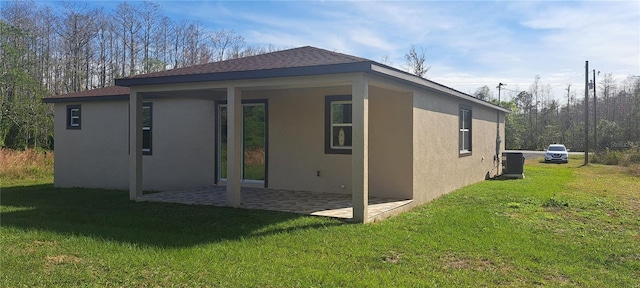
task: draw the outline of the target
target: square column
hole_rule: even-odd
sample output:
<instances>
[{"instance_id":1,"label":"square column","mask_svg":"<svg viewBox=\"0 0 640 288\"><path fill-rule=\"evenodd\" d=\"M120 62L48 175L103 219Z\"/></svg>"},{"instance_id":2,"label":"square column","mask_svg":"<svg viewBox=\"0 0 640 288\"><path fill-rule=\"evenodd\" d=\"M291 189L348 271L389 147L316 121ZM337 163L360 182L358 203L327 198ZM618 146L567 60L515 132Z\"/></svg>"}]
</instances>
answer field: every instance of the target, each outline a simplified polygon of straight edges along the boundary
<instances>
[{"instance_id":1,"label":"square column","mask_svg":"<svg viewBox=\"0 0 640 288\"><path fill-rule=\"evenodd\" d=\"M129 101L129 123L130 127L129 132L129 160L130 164L129 183L129 188L130 200L135 200L142 195L142 189L143 185L142 178L142 144L143 140L142 131L142 113L143 100L142 95L131 89Z\"/></svg>"},{"instance_id":2,"label":"square column","mask_svg":"<svg viewBox=\"0 0 640 288\"><path fill-rule=\"evenodd\" d=\"M366 223L368 219L368 156L368 123L368 79L363 75L359 75L354 80L352 84L352 187L353 221L361 223Z\"/></svg>"},{"instance_id":3,"label":"square column","mask_svg":"<svg viewBox=\"0 0 640 288\"><path fill-rule=\"evenodd\" d=\"M234 87L228 87L227 90L227 180L226 187L227 205L233 207L240 207L241 203L241 176L242 154L242 118L241 89Z\"/></svg>"}]
</instances>

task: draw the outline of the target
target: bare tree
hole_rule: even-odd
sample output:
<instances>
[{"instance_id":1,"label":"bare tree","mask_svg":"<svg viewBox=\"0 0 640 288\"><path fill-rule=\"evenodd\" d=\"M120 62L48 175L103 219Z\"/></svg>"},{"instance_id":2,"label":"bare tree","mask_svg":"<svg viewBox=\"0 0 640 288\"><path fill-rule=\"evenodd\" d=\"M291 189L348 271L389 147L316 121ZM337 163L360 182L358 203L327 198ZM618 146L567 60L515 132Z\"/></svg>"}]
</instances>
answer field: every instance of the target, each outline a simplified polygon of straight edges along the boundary
<instances>
[{"instance_id":1,"label":"bare tree","mask_svg":"<svg viewBox=\"0 0 640 288\"><path fill-rule=\"evenodd\" d=\"M115 79L143 72L150 72L215 61L260 54L280 50L274 46L251 45L241 36L230 30L209 31L201 23L185 22L176 23L164 15L160 6L152 2L122 2L114 10L94 9L82 2L61 2L60 6L55 7L32 0L4 0L0 6L0 147L20 148L38 146L50 148L48 142L52 134L52 106L41 102L43 96L65 93L113 85Z\"/></svg>"},{"instance_id":2,"label":"bare tree","mask_svg":"<svg viewBox=\"0 0 640 288\"><path fill-rule=\"evenodd\" d=\"M182 52L185 57L185 62L184 64L188 66L193 65L201 64L200 58L201 54L201 49L203 45L204 28L200 22L194 22L189 24L186 28L184 32L185 36L184 40L184 44L182 48Z\"/></svg>"},{"instance_id":3,"label":"bare tree","mask_svg":"<svg viewBox=\"0 0 640 288\"><path fill-rule=\"evenodd\" d=\"M135 40L139 39L138 34L142 26L140 22L139 12L137 7L127 2L122 2L117 7L115 13L115 17L119 25L119 31L122 42L122 47L123 51L121 57L122 60L121 65L121 76L134 75L136 74L136 65L137 55L139 51L139 43ZM129 60L128 73L126 72L127 55ZM128 51L128 55L124 52L124 51Z\"/></svg>"},{"instance_id":4,"label":"bare tree","mask_svg":"<svg viewBox=\"0 0 640 288\"><path fill-rule=\"evenodd\" d=\"M384 54L380 59L380 63L381 63L388 66L392 66L393 64L393 63L390 58L389 54Z\"/></svg>"},{"instance_id":5,"label":"bare tree","mask_svg":"<svg viewBox=\"0 0 640 288\"><path fill-rule=\"evenodd\" d=\"M85 5L81 6L75 3L65 3L62 18L58 25L57 32L61 38L63 43L64 54L66 57L65 65L66 69L65 75L68 82L67 92L74 92L89 89L90 67L92 51L91 43L97 34L96 24L97 10L88 9Z\"/></svg>"},{"instance_id":6,"label":"bare tree","mask_svg":"<svg viewBox=\"0 0 640 288\"><path fill-rule=\"evenodd\" d=\"M174 63L173 68L178 68L184 66L184 55L182 55L182 48L185 43L185 33L187 22L183 20L179 23L173 26L173 30L172 37L173 35L172 47L173 53L172 51Z\"/></svg>"},{"instance_id":7,"label":"bare tree","mask_svg":"<svg viewBox=\"0 0 640 288\"><path fill-rule=\"evenodd\" d=\"M213 51L215 61L220 61L234 58L233 55L228 55L234 53L231 51L235 50L242 45L244 45L244 38L231 30L222 29L214 32L209 38L210 44Z\"/></svg>"},{"instance_id":8,"label":"bare tree","mask_svg":"<svg viewBox=\"0 0 640 288\"><path fill-rule=\"evenodd\" d=\"M159 25L158 25L161 12L161 9L159 5L155 3L147 1L144 1L140 10L142 31L141 32L141 38L143 54L143 73L147 73L151 71L152 62L150 57L152 52L152 45L157 42L151 40L154 38L154 34L158 33Z\"/></svg>"},{"instance_id":9,"label":"bare tree","mask_svg":"<svg viewBox=\"0 0 640 288\"><path fill-rule=\"evenodd\" d=\"M173 38L173 26L174 24L169 17L163 16L159 22L157 30L153 37L153 41L157 47L154 51L154 57L159 63L157 69L154 69L154 71L165 70L170 63L172 63L172 56L170 46L171 41Z\"/></svg>"},{"instance_id":10,"label":"bare tree","mask_svg":"<svg viewBox=\"0 0 640 288\"><path fill-rule=\"evenodd\" d=\"M424 48L420 48L420 51L417 51L415 46L412 44L409 52L405 56L408 72L420 77L425 78L426 74L431 67L430 66L426 66L425 61L426 61L425 50Z\"/></svg>"}]
</instances>

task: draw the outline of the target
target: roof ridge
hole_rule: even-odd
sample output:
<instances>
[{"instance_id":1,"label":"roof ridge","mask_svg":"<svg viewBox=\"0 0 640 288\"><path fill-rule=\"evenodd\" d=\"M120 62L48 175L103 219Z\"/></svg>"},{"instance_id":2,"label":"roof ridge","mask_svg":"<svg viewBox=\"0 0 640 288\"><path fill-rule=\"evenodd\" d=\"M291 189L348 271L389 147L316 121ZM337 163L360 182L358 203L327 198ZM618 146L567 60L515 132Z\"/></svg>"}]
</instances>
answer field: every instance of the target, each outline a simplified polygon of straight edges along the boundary
<instances>
[{"instance_id":1,"label":"roof ridge","mask_svg":"<svg viewBox=\"0 0 640 288\"><path fill-rule=\"evenodd\" d=\"M339 52L335 51L332 51L325 49L313 46L304 46L298 48L310 48L324 52L333 54L334 55L344 57L354 61L361 62L367 61L369 62L373 62L373 61L369 59L356 56Z\"/></svg>"},{"instance_id":2,"label":"roof ridge","mask_svg":"<svg viewBox=\"0 0 640 288\"><path fill-rule=\"evenodd\" d=\"M285 68L314 66L332 64L342 64L360 62L374 62L371 60L311 46L303 46L287 49L243 57L188 66L149 73L130 76L120 79L135 79L150 78L183 75L189 75L256 70L263 70Z\"/></svg>"}]
</instances>

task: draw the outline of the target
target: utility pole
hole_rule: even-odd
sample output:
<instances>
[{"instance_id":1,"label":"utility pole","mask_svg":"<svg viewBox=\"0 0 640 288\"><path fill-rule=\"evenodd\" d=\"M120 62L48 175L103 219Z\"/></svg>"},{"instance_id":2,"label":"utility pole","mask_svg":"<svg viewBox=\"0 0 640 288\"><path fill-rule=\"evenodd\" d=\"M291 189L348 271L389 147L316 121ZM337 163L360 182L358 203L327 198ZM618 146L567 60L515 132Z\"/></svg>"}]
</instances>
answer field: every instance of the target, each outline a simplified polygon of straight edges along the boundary
<instances>
[{"instance_id":1,"label":"utility pole","mask_svg":"<svg viewBox=\"0 0 640 288\"><path fill-rule=\"evenodd\" d=\"M587 165L589 162L589 129L588 125L589 121L588 113L589 111L588 107L589 97L589 84L588 65L588 61L585 61L585 96L584 104L585 108L585 130L584 128L585 136L585 156L584 165Z\"/></svg>"},{"instance_id":2,"label":"utility pole","mask_svg":"<svg viewBox=\"0 0 640 288\"><path fill-rule=\"evenodd\" d=\"M572 130L571 108L570 105L570 87L571 85L569 84L566 90L567 90L567 109L565 115L566 115L565 119L569 129ZM569 134L565 137L566 134L564 129L562 129L563 137L563 142L566 146L568 143ZM570 134L573 135L573 133Z\"/></svg>"},{"instance_id":3,"label":"utility pole","mask_svg":"<svg viewBox=\"0 0 640 288\"><path fill-rule=\"evenodd\" d=\"M598 151L597 132L597 117L596 102L597 104L596 92L597 88L596 87L596 71L597 70L593 69L593 80L594 100L593 106L594 120L594 151L596 152Z\"/></svg>"},{"instance_id":4,"label":"utility pole","mask_svg":"<svg viewBox=\"0 0 640 288\"><path fill-rule=\"evenodd\" d=\"M497 114L497 127L496 148L496 153L495 157L497 165L496 171L498 172L500 168L500 149L501 145L500 130L500 112L498 109ZM497 87L498 89L499 94L498 101L498 105L500 108L501 97L500 99L501 92L501 88L502 86L506 86L508 84L499 83Z\"/></svg>"}]
</instances>

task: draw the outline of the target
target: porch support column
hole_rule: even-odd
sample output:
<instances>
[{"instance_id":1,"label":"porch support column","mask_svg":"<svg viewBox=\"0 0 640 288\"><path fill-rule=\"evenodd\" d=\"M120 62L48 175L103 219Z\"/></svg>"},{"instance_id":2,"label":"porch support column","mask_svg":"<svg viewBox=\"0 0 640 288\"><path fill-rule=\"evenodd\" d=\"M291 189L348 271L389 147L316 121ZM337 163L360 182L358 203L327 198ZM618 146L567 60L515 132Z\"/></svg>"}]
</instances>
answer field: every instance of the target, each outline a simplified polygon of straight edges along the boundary
<instances>
[{"instance_id":1,"label":"porch support column","mask_svg":"<svg viewBox=\"0 0 640 288\"><path fill-rule=\"evenodd\" d=\"M228 87L227 90L227 181L226 185L227 205L233 207L240 207L241 203L241 184L242 146L242 128L241 130L242 120L241 89L234 87Z\"/></svg>"},{"instance_id":2,"label":"porch support column","mask_svg":"<svg viewBox=\"0 0 640 288\"><path fill-rule=\"evenodd\" d=\"M364 74L356 77L352 84L352 189L353 221L361 223L366 223L368 219L368 137L368 80Z\"/></svg>"},{"instance_id":3,"label":"porch support column","mask_svg":"<svg viewBox=\"0 0 640 288\"><path fill-rule=\"evenodd\" d=\"M129 101L129 126L130 124L129 133L129 160L130 164L129 183L129 188L130 200L135 200L142 195L142 169L142 113L143 99L141 94L136 92L134 89L131 89Z\"/></svg>"}]
</instances>

